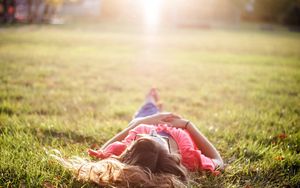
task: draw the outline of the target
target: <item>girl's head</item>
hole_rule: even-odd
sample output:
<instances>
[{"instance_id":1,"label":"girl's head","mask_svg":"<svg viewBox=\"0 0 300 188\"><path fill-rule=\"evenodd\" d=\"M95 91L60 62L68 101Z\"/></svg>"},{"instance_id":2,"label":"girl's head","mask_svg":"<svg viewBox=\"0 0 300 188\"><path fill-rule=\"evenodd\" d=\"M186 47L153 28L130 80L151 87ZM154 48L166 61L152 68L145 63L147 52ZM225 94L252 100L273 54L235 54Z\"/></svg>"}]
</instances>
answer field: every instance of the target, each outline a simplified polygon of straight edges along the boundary
<instances>
[{"instance_id":1,"label":"girl's head","mask_svg":"<svg viewBox=\"0 0 300 188\"><path fill-rule=\"evenodd\" d=\"M131 165L142 167L143 169L148 170L152 173L165 173L172 174L178 177L184 181L187 179L187 172L185 168L181 164L179 155L170 154L167 148L165 147L155 139L152 139L148 137L143 137L136 140L133 145L123 152L119 158L120 161L126 164Z\"/></svg>"},{"instance_id":2,"label":"girl's head","mask_svg":"<svg viewBox=\"0 0 300 188\"><path fill-rule=\"evenodd\" d=\"M94 182L102 186L133 187L156 187L160 188L175 187L186 187L182 182L187 180L187 170L181 165L179 155L170 154L168 150L161 143L149 138L139 138L126 150L118 157L113 158L113 157L95 162L94 162L77 157L73 159L68 160L56 155L51 155L65 167L75 172L79 180Z\"/></svg>"}]
</instances>

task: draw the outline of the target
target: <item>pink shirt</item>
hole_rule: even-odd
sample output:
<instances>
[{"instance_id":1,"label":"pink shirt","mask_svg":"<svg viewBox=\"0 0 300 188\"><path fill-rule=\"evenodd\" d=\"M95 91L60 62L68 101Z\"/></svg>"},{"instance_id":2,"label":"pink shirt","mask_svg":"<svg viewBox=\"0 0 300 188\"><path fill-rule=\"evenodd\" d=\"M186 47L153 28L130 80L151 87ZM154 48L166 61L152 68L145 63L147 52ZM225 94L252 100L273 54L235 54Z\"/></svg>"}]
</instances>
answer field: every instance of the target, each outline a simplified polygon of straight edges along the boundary
<instances>
[{"instance_id":1,"label":"pink shirt","mask_svg":"<svg viewBox=\"0 0 300 188\"><path fill-rule=\"evenodd\" d=\"M110 155L115 155L119 156L131 143L134 139L136 134L149 134L152 129L154 129L158 132L163 131L171 135L177 144L180 154L182 158L182 163L187 169L191 171L200 170L208 170L215 173L218 173L218 171L215 171L216 166L211 158L207 157L201 153L192 139L189 133L185 130L178 128L171 127L166 124L161 124L157 126L151 125L141 124L134 128L135 129L130 130L126 138L120 142L118 141L113 143L109 145L103 150L93 151L95 150L89 150L89 155L99 158L103 159L112 156Z\"/></svg>"}]
</instances>

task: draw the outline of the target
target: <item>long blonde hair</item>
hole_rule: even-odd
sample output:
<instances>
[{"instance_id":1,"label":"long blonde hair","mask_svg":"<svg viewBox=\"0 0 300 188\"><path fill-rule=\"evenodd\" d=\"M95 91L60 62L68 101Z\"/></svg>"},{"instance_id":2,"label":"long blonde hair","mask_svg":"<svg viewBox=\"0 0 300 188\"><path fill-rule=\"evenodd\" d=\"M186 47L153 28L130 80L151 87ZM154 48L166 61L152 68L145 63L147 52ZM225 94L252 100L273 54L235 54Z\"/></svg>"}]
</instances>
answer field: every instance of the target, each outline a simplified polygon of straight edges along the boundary
<instances>
[{"instance_id":1,"label":"long blonde hair","mask_svg":"<svg viewBox=\"0 0 300 188\"><path fill-rule=\"evenodd\" d=\"M187 181L187 170L181 164L179 155L170 154L158 143L149 139L143 138L137 140L118 157L112 157L95 162L78 157L74 157L73 159L65 159L57 155L50 155L57 160L65 167L73 171L77 177L78 180L94 182L102 186L133 187L158 187L162 188L171 187L186 187L184 183Z\"/></svg>"}]
</instances>

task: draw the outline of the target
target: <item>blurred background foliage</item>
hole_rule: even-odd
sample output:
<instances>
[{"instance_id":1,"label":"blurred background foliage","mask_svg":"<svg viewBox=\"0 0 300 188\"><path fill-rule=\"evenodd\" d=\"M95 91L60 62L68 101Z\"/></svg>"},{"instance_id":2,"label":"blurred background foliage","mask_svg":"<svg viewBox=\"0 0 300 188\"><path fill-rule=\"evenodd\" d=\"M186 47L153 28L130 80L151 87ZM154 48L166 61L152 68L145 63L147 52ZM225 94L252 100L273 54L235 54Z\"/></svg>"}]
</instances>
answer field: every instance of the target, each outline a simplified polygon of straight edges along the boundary
<instances>
[{"instance_id":1,"label":"blurred background foliage","mask_svg":"<svg viewBox=\"0 0 300 188\"><path fill-rule=\"evenodd\" d=\"M300 0L171 0L155 0L151 2L150 0L58 0L0 0L0 23L7 23L17 22L30 23L51 23L56 24L65 23L66 20L73 22L79 18L81 19L97 21L117 21L137 23L143 23L142 19L145 14L145 6L152 6L156 1L157 6L153 7L158 12L160 19L160 24L165 25L204 27L210 27L216 23L231 23L238 24L242 22L249 22L273 24L281 24L298 29L300 25Z\"/></svg>"}]
</instances>

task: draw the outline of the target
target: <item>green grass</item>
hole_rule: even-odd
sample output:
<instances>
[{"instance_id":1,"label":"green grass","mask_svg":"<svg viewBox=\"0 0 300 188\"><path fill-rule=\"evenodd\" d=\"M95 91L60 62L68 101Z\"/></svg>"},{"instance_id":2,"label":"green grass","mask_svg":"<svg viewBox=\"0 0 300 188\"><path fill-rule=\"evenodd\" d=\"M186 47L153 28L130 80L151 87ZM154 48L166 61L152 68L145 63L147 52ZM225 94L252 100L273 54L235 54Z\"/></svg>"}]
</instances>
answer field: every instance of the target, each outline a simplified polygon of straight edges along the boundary
<instances>
[{"instance_id":1,"label":"green grass","mask_svg":"<svg viewBox=\"0 0 300 188\"><path fill-rule=\"evenodd\" d=\"M296 187L300 185L300 50L300 34L281 31L269 32L250 30L163 30L155 36L147 36L137 29L116 27L111 28L102 26L83 26L31 26L2 28L0 34L0 186L7 187L38 187L48 184L65 187L81 187L89 184L75 181L71 174L47 156L43 148L57 148L66 156L77 155L87 157L86 150L94 144L100 145L126 126L131 119L132 115L142 102L145 94L151 86L156 86L159 90L166 110L177 113L194 122L205 135L216 145L228 166L220 177L194 175L193 180L205 187ZM200 186L191 182L190 186Z\"/></svg>"}]
</instances>

